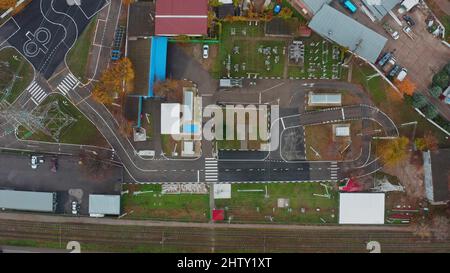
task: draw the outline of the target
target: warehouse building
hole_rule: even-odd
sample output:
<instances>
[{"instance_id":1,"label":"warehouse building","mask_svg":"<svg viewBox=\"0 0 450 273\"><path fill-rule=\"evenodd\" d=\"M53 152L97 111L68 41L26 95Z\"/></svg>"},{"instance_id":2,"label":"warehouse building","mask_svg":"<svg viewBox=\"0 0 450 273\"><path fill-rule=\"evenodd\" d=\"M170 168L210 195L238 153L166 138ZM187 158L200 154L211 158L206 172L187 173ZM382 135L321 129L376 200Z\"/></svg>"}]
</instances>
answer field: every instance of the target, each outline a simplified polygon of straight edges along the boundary
<instances>
[{"instance_id":1,"label":"warehouse building","mask_svg":"<svg viewBox=\"0 0 450 273\"><path fill-rule=\"evenodd\" d=\"M18 210L22 211L45 212L55 212L56 208L56 193L42 192L23 191L5 190L0 190L0 209L5 210Z\"/></svg>"},{"instance_id":2,"label":"warehouse building","mask_svg":"<svg viewBox=\"0 0 450 273\"><path fill-rule=\"evenodd\" d=\"M349 49L353 53L374 64L387 42L387 38L381 35L346 15L328 5L324 5L317 13L309 23L309 27L323 37Z\"/></svg>"}]
</instances>

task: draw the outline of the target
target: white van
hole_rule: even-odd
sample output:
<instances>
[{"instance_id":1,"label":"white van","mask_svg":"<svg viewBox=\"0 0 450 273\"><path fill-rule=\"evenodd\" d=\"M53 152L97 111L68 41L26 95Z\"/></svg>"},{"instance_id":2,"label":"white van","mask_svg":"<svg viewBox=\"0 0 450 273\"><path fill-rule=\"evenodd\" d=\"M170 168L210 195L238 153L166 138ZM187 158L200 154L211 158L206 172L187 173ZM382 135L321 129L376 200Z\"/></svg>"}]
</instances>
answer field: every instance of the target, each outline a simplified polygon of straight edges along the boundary
<instances>
[{"instance_id":1,"label":"white van","mask_svg":"<svg viewBox=\"0 0 450 273\"><path fill-rule=\"evenodd\" d=\"M399 81L403 81L407 75L408 70L406 68L402 68L402 69L397 76L397 80Z\"/></svg>"}]
</instances>

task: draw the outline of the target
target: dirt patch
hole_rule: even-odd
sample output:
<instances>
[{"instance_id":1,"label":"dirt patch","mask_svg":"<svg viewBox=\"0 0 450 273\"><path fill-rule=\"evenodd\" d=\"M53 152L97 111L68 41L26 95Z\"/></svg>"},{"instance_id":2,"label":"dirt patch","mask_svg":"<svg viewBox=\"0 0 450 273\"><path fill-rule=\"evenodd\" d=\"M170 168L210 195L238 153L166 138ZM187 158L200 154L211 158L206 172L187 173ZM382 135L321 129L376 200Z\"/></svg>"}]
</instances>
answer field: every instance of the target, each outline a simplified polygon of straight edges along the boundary
<instances>
[{"instance_id":1,"label":"dirt patch","mask_svg":"<svg viewBox=\"0 0 450 273\"><path fill-rule=\"evenodd\" d=\"M305 132L306 138L305 142L306 146L306 158L309 160L349 160L357 158L361 151L362 139L361 141L362 121L353 121L348 123L350 126L350 137L334 137L333 126L332 124L323 125L305 126Z\"/></svg>"},{"instance_id":2,"label":"dirt patch","mask_svg":"<svg viewBox=\"0 0 450 273\"><path fill-rule=\"evenodd\" d=\"M410 158L408 157L407 159L394 166L390 167L384 167L384 171L389 174L396 176L400 181L400 183L404 186L405 190L407 196L410 201L423 199L425 197L424 182L424 173L422 165L414 165L410 163Z\"/></svg>"},{"instance_id":3,"label":"dirt patch","mask_svg":"<svg viewBox=\"0 0 450 273\"><path fill-rule=\"evenodd\" d=\"M188 55L192 56L201 64L204 69L211 72L214 66L215 61L218 55L218 45L209 45L209 57L206 59L203 58L203 45L201 44L190 44L186 43L184 44L180 44L180 46Z\"/></svg>"}]
</instances>

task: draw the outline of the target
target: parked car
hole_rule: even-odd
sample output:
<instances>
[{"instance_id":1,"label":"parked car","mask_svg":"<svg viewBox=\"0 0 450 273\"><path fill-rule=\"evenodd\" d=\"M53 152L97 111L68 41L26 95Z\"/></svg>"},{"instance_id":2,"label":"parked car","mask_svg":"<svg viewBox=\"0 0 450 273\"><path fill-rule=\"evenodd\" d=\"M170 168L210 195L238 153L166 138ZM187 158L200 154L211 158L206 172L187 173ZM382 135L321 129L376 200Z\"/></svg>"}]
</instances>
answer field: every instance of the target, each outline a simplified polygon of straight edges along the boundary
<instances>
[{"instance_id":1,"label":"parked car","mask_svg":"<svg viewBox=\"0 0 450 273\"><path fill-rule=\"evenodd\" d=\"M397 76L397 80L399 81L403 81L407 75L408 70L406 68L402 68L398 75Z\"/></svg>"},{"instance_id":2,"label":"parked car","mask_svg":"<svg viewBox=\"0 0 450 273\"><path fill-rule=\"evenodd\" d=\"M399 32L394 30L389 24L385 23L383 26L383 27L388 34L395 40L399 39Z\"/></svg>"},{"instance_id":3,"label":"parked car","mask_svg":"<svg viewBox=\"0 0 450 273\"><path fill-rule=\"evenodd\" d=\"M71 206L72 210L72 214L74 215L78 215L79 211L79 205L77 201L72 201L71 205L73 206Z\"/></svg>"},{"instance_id":4,"label":"parked car","mask_svg":"<svg viewBox=\"0 0 450 273\"><path fill-rule=\"evenodd\" d=\"M388 76L393 78L394 77L400 72L401 68L399 65L395 65L391 70L388 75Z\"/></svg>"},{"instance_id":5,"label":"parked car","mask_svg":"<svg viewBox=\"0 0 450 273\"><path fill-rule=\"evenodd\" d=\"M203 58L206 59L209 57L209 45L203 45Z\"/></svg>"},{"instance_id":6,"label":"parked car","mask_svg":"<svg viewBox=\"0 0 450 273\"><path fill-rule=\"evenodd\" d=\"M390 74L389 73L396 64L396 61L392 56L388 61L382 68L382 69L385 74L386 75Z\"/></svg>"},{"instance_id":7,"label":"parked car","mask_svg":"<svg viewBox=\"0 0 450 273\"><path fill-rule=\"evenodd\" d=\"M381 67L383 67L389 60L392 56L392 53L388 52L386 52L379 60L377 64Z\"/></svg>"},{"instance_id":8,"label":"parked car","mask_svg":"<svg viewBox=\"0 0 450 273\"><path fill-rule=\"evenodd\" d=\"M415 22L411 16L407 15L403 15L403 17L402 17L410 27L413 27L415 24Z\"/></svg>"},{"instance_id":9,"label":"parked car","mask_svg":"<svg viewBox=\"0 0 450 273\"><path fill-rule=\"evenodd\" d=\"M31 156L31 168L33 169L37 169L38 165L38 160L37 156Z\"/></svg>"},{"instance_id":10,"label":"parked car","mask_svg":"<svg viewBox=\"0 0 450 273\"><path fill-rule=\"evenodd\" d=\"M341 5L352 13L355 13L357 11L357 7L352 1L348 0L340 0Z\"/></svg>"}]
</instances>

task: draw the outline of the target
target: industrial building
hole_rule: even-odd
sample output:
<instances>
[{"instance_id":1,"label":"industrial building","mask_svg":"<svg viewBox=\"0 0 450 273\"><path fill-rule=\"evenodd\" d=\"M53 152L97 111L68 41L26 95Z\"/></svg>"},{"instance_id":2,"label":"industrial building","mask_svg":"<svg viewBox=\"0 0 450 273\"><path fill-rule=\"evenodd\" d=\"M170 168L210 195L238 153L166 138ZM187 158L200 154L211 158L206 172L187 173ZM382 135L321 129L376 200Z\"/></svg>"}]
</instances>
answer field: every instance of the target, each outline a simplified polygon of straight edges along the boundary
<instances>
[{"instance_id":1,"label":"industrial building","mask_svg":"<svg viewBox=\"0 0 450 273\"><path fill-rule=\"evenodd\" d=\"M56 193L52 192L40 192L24 191L4 190L0 190L0 209L5 210L18 210L22 211L45 212L55 212L56 208Z\"/></svg>"}]
</instances>

